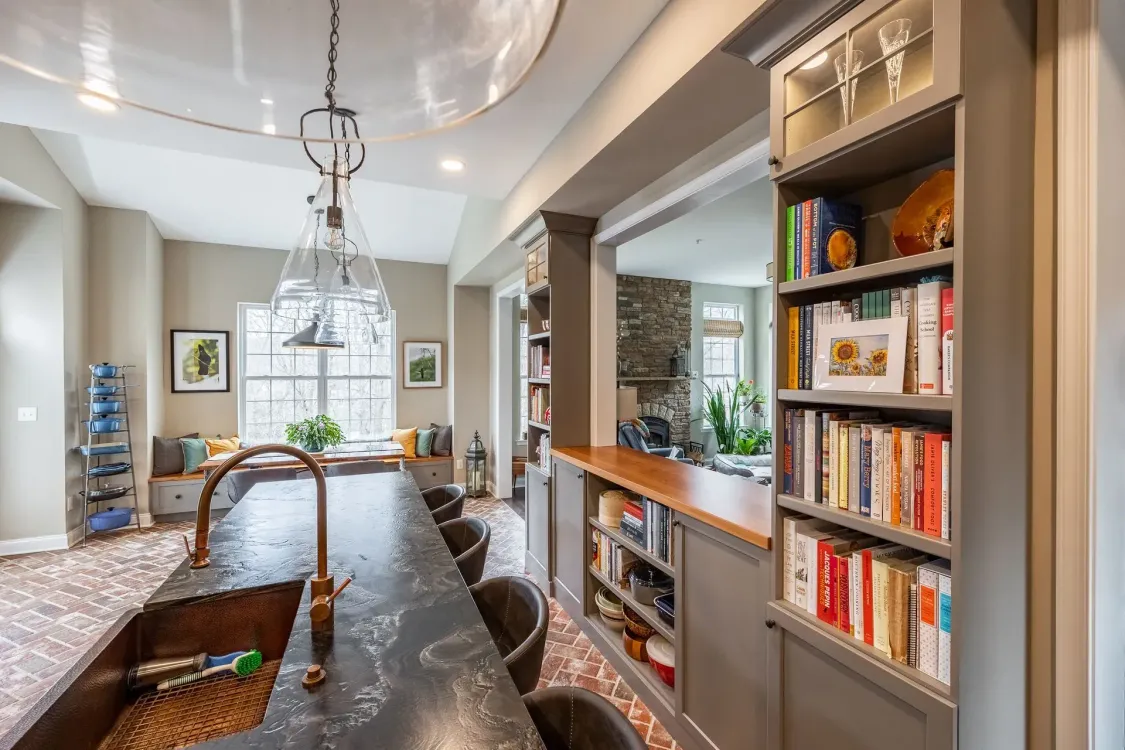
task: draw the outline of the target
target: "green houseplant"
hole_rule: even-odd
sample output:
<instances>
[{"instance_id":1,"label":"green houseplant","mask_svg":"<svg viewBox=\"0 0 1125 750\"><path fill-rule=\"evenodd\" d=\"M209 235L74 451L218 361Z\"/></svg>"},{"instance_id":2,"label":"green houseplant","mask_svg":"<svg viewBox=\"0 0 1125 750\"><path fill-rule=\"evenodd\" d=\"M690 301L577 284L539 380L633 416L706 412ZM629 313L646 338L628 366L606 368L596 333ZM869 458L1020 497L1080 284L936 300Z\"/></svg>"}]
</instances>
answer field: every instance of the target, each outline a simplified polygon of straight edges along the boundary
<instances>
[{"instance_id":1,"label":"green houseplant","mask_svg":"<svg viewBox=\"0 0 1125 750\"><path fill-rule=\"evenodd\" d=\"M733 454L739 452L739 441L744 435L747 428L741 426L741 416L756 404L765 403L765 394L751 382L739 380L733 388L727 385L720 389L711 389L704 381L703 385L705 396L702 406L702 418L714 431L719 453Z\"/></svg>"},{"instance_id":2,"label":"green houseplant","mask_svg":"<svg viewBox=\"0 0 1125 750\"><path fill-rule=\"evenodd\" d=\"M772 446L772 432L767 428L756 429L747 427L741 429L737 442L735 453L742 455L761 455L768 452Z\"/></svg>"},{"instance_id":3,"label":"green houseplant","mask_svg":"<svg viewBox=\"0 0 1125 750\"><path fill-rule=\"evenodd\" d=\"M298 445L305 451L316 453L324 451L328 447L333 447L342 443L345 439L339 424L326 415L319 415L315 417L308 418L296 423L286 425L286 439L288 443Z\"/></svg>"}]
</instances>

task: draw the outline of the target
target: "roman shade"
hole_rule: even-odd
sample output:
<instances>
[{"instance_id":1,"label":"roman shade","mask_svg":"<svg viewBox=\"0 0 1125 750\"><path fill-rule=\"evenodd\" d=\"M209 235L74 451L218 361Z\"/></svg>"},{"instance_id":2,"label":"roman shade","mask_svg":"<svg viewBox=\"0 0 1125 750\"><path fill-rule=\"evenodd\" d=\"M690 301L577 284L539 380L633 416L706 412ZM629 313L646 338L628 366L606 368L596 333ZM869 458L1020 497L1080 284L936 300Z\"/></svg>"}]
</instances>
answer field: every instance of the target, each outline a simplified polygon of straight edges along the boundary
<instances>
[{"instance_id":1,"label":"roman shade","mask_svg":"<svg viewBox=\"0 0 1125 750\"><path fill-rule=\"evenodd\" d=\"M739 338L743 335L744 329L742 322L734 320L725 320L721 319L705 318L703 321L703 336L715 338Z\"/></svg>"}]
</instances>

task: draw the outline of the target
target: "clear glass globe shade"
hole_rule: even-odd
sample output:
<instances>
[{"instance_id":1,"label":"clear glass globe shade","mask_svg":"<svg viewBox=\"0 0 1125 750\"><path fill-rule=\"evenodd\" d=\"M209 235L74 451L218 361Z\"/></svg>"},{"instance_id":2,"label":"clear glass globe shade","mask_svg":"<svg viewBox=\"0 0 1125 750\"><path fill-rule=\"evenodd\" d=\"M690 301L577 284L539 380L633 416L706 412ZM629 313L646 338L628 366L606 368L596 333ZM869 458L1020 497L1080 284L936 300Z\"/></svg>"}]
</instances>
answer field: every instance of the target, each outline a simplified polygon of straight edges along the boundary
<instances>
[{"instance_id":1,"label":"clear glass globe shade","mask_svg":"<svg viewBox=\"0 0 1125 750\"><path fill-rule=\"evenodd\" d=\"M292 139L298 138L301 113L324 105L330 28L330 5L324 1L279 3L275 0L42 0L38 2L0 1L0 61L42 78L111 99L116 103L215 127ZM338 105L355 111L360 137L349 133L350 142L394 140L454 126L496 105L519 87L543 52L557 24L563 0L341 0L336 92ZM309 140L331 139L325 118L310 118Z\"/></svg>"}]
</instances>

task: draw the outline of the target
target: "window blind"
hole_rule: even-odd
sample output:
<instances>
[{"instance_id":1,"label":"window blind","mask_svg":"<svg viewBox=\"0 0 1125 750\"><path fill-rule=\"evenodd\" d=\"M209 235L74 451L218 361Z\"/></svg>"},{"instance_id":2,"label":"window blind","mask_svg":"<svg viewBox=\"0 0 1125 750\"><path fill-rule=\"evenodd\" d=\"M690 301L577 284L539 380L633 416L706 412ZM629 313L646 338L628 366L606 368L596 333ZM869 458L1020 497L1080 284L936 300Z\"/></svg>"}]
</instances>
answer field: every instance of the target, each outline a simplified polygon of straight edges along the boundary
<instances>
[{"instance_id":1,"label":"window blind","mask_svg":"<svg viewBox=\"0 0 1125 750\"><path fill-rule=\"evenodd\" d=\"M703 322L703 336L713 338L739 338L743 335L744 329L742 322L735 320L725 320L705 318Z\"/></svg>"}]
</instances>

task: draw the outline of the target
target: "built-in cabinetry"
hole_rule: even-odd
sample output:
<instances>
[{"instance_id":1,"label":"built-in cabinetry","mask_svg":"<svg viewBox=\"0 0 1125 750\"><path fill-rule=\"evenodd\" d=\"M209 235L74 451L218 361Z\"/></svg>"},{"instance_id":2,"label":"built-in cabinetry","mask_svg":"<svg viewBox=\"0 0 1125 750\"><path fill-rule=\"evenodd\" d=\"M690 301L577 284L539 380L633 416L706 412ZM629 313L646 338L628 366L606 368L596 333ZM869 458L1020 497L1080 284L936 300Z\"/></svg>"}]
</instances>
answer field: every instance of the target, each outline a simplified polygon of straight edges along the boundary
<instances>
[{"instance_id":1,"label":"built-in cabinetry","mask_svg":"<svg viewBox=\"0 0 1125 750\"><path fill-rule=\"evenodd\" d=\"M525 569L549 595L556 595L557 533L572 533L575 527L566 513L574 509L560 506L552 492L574 490L565 478L561 487L552 482L551 447L581 445L589 442L590 241L596 220L544 211L538 212L510 238L525 251L525 287L528 298L528 367L527 504ZM580 578L571 577L562 587L564 594L581 601Z\"/></svg>"},{"instance_id":2,"label":"built-in cabinetry","mask_svg":"<svg viewBox=\"0 0 1125 750\"><path fill-rule=\"evenodd\" d=\"M1025 746L1028 635L1027 586L1032 212L1035 37L1034 4L989 0L865 0L820 28L808 29L771 68L771 178L775 181L774 272L774 436L773 534L778 541L765 618L767 625L767 747L774 750L889 748L919 750ZM800 513L950 561L952 584L948 608L950 672L947 684L890 657L785 600L783 522ZM827 408L876 410L884 422L934 425L951 434L948 540L784 493L785 410ZM789 310L858 297L865 292L917 284L931 275L951 280L954 291L954 390L948 395L887 394L789 387ZM860 205L864 233L855 269L787 280L787 209L821 197ZM953 247L902 258L892 241L891 227L899 207L919 185L938 169L954 169Z\"/></svg>"},{"instance_id":3,"label":"built-in cabinetry","mask_svg":"<svg viewBox=\"0 0 1125 750\"><path fill-rule=\"evenodd\" d=\"M556 598L680 745L691 750L736 750L763 746L766 734L766 607L772 579L768 522L769 489L753 483L618 446L554 449L556 517ZM595 530L633 552L638 558L671 575L675 583L676 617L674 626L662 620L654 607L639 603L627 589L620 589L592 564L592 535ZM673 551L670 562L653 555L614 528L600 523L598 514L600 492L623 487L672 508ZM650 665L627 656L620 633L611 630L603 623L593 597L604 585L673 645L676 661L676 687L664 685Z\"/></svg>"}]
</instances>

